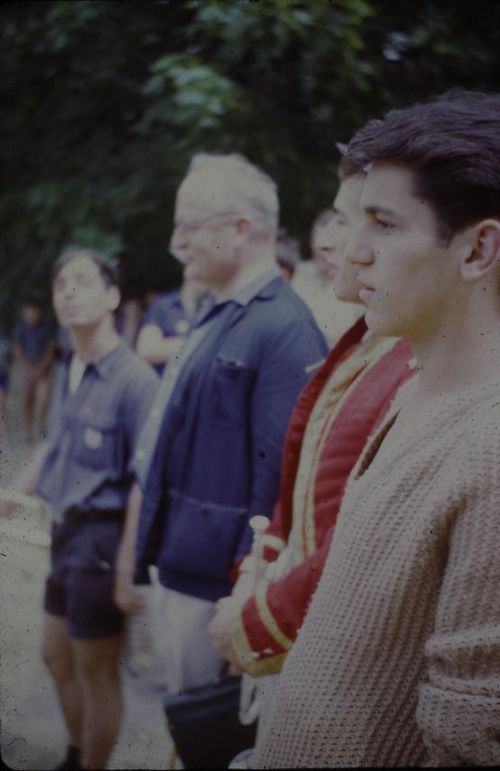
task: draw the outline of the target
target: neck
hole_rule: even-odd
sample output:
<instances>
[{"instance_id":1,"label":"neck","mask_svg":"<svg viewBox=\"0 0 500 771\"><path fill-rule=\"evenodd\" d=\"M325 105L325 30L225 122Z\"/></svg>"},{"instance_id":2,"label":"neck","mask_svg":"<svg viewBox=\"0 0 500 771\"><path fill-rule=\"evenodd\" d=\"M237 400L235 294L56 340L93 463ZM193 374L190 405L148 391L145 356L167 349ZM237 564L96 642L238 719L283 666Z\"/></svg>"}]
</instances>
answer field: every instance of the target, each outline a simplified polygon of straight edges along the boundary
<instances>
[{"instance_id":1,"label":"neck","mask_svg":"<svg viewBox=\"0 0 500 771\"><path fill-rule=\"evenodd\" d=\"M242 261L237 271L224 286L217 287L213 287L212 291L217 301L222 301L228 298L238 287L243 286L251 281L264 271L270 269L276 264L274 249L270 246L269 248L261 248L257 254L248 255L246 259Z\"/></svg>"},{"instance_id":2,"label":"neck","mask_svg":"<svg viewBox=\"0 0 500 771\"><path fill-rule=\"evenodd\" d=\"M419 364L420 373L418 390L421 396L429 397L454 392L481 384L498 377L500 370L500 344L498 334L500 311L499 307L484 308L477 314L470 313L468 307L462 307L459 317L451 324L440 327L439 333L428 339L415 337L412 342Z\"/></svg>"},{"instance_id":3,"label":"neck","mask_svg":"<svg viewBox=\"0 0 500 771\"><path fill-rule=\"evenodd\" d=\"M101 320L95 324L83 327L72 328L69 330L74 349L79 358L87 364L98 359L110 352L118 345L120 339L114 327L114 321L112 315Z\"/></svg>"}]
</instances>

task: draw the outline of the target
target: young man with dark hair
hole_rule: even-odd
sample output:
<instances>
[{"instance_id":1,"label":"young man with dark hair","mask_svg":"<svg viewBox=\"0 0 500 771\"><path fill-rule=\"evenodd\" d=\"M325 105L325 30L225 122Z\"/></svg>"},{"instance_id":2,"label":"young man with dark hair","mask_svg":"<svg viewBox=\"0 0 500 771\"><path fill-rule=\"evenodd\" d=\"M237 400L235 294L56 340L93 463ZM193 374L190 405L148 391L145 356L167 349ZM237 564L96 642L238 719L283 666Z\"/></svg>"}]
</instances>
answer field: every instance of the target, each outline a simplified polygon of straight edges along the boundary
<instances>
[{"instance_id":1,"label":"young man with dark hair","mask_svg":"<svg viewBox=\"0 0 500 771\"><path fill-rule=\"evenodd\" d=\"M500 442L500 344L500 95L455 94L448 98L390 113L364 147L371 164L362 194L363 221L353 236L348 251L358 267L367 325L376 335L401 335L412 341L419 364L419 376L403 389L394 409L370 440L351 474L320 585L281 676L269 731L255 758L255 767L418 766L499 765L500 576L499 482Z\"/></svg>"},{"instance_id":2,"label":"young man with dark hair","mask_svg":"<svg viewBox=\"0 0 500 771\"><path fill-rule=\"evenodd\" d=\"M325 334L328 344L332 347L339 341L342 336L361 315L361 310L356 303L338 301L335 290L334 271L328 260L330 230L334 213L331 207L320 212L315 218L311 228L310 241L312 260L308 262L299 264L291 285L305 301L311 309L321 330Z\"/></svg>"},{"instance_id":3,"label":"young man with dark hair","mask_svg":"<svg viewBox=\"0 0 500 771\"><path fill-rule=\"evenodd\" d=\"M60 768L104 769L112 750L120 724L122 703L119 663L122 651L124 615L114 601L114 592L126 612L141 611L141 600L119 580L124 558L122 536L128 525L127 513L139 504L131 493L132 476L129 465L139 432L144 422L156 390L157 375L117 336L113 316L120 299L116 266L93 250L74 247L65 251L53 266L52 285L54 307L60 324L69 330L74 352L66 362L64 376L58 379L60 392L54 394L49 438L38 450L31 467L17 481L14 488L23 493L37 492L53 511L55 519L52 532L51 569L46 585L42 656L55 681L69 736L68 754Z\"/></svg>"}]
</instances>

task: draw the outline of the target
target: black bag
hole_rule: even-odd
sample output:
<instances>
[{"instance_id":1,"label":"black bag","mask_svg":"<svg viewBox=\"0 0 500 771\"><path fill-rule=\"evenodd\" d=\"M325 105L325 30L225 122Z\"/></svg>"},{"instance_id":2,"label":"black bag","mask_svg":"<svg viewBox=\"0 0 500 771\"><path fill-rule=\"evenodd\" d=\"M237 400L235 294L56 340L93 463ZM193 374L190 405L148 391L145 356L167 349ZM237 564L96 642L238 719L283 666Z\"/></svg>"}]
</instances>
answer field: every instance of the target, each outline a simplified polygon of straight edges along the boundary
<instances>
[{"instance_id":1,"label":"black bag","mask_svg":"<svg viewBox=\"0 0 500 771\"><path fill-rule=\"evenodd\" d=\"M255 743L257 722L250 725L242 725L238 718L241 678L238 676L226 678L216 683L189 690L180 694L168 695L164 700L164 709L167 720L168 729L176 747L178 755L186 768L210 769L227 768L232 759L241 751L253 747Z\"/></svg>"}]
</instances>

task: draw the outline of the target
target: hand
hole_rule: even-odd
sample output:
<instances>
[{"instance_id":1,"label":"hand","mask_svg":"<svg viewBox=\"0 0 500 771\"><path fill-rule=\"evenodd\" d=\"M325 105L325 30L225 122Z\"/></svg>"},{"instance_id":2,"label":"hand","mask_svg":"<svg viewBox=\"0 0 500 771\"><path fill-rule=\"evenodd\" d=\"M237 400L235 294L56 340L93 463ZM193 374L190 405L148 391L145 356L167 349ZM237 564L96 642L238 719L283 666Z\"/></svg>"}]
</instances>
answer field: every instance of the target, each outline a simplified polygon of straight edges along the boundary
<instances>
[{"instance_id":1,"label":"hand","mask_svg":"<svg viewBox=\"0 0 500 771\"><path fill-rule=\"evenodd\" d=\"M114 602L123 613L128 614L137 614L143 612L145 608L143 599L141 595L134 586L132 575L128 573L116 573L115 577L114 594Z\"/></svg>"},{"instance_id":2,"label":"hand","mask_svg":"<svg viewBox=\"0 0 500 771\"><path fill-rule=\"evenodd\" d=\"M222 657L228 661L230 665L230 673L235 675L243 673L244 671L240 664L235 651L231 637L233 630L237 624L241 613L242 603L236 598L231 596L219 600L216 606L216 613L208 627L214 646L218 651Z\"/></svg>"}]
</instances>

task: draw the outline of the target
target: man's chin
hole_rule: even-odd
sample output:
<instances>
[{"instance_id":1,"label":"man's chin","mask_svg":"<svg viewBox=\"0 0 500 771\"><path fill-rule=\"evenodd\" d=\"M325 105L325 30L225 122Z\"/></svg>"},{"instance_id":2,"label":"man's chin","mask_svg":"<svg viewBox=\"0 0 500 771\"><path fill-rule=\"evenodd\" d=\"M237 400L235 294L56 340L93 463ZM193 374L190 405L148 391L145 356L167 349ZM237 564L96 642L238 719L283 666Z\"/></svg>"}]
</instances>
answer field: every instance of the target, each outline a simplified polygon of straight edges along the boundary
<instances>
[{"instance_id":1,"label":"man's chin","mask_svg":"<svg viewBox=\"0 0 500 771\"><path fill-rule=\"evenodd\" d=\"M197 266L193 264L187 264L184 269L184 279L195 280L202 281L203 278Z\"/></svg>"}]
</instances>

